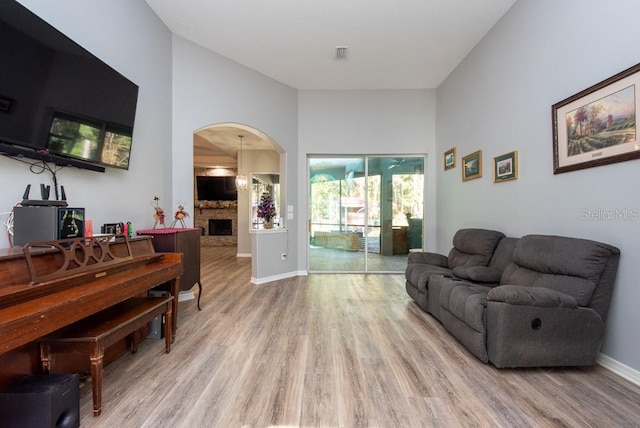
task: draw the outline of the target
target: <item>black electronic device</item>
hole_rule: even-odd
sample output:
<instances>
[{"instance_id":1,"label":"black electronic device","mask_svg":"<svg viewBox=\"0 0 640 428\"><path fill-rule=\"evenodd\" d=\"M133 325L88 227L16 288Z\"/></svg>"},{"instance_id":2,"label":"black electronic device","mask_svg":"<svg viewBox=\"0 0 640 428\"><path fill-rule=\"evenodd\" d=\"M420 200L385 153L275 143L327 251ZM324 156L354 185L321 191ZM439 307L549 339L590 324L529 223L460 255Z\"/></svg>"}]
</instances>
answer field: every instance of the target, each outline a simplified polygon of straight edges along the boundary
<instances>
[{"instance_id":1,"label":"black electronic device","mask_svg":"<svg viewBox=\"0 0 640 428\"><path fill-rule=\"evenodd\" d=\"M84 228L85 212L84 208L72 208L64 206L59 206L52 204L57 201L42 201L50 203L47 205L36 205L18 206L14 208L14 245L21 246L30 243L80 237L84 237Z\"/></svg>"},{"instance_id":2,"label":"black electronic device","mask_svg":"<svg viewBox=\"0 0 640 428\"><path fill-rule=\"evenodd\" d=\"M46 375L28 375L16 383L5 387L0 390L0 424L5 428L70 428L79 427L80 423L79 400L79 376L75 374L50 374Z\"/></svg>"},{"instance_id":3,"label":"black electronic device","mask_svg":"<svg viewBox=\"0 0 640 428\"><path fill-rule=\"evenodd\" d=\"M40 185L41 195L41 199L43 200L47 200L49 199L50 191L50 186L45 186L45 185L41 183Z\"/></svg>"},{"instance_id":4,"label":"black electronic device","mask_svg":"<svg viewBox=\"0 0 640 428\"><path fill-rule=\"evenodd\" d=\"M111 223L103 224L101 227L101 233L104 234L112 234L119 235L124 233L124 229L125 229L124 223L120 222L121 223Z\"/></svg>"},{"instance_id":5,"label":"black electronic device","mask_svg":"<svg viewBox=\"0 0 640 428\"><path fill-rule=\"evenodd\" d=\"M28 184L25 189L25 192L23 194L23 200L28 200L29 198L30 190L31 186L32 185Z\"/></svg>"},{"instance_id":6,"label":"black electronic device","mask_svg":"<svg viewBox=\"0 0 640 428\"><path fill-rule=\"evenodd\" d=\"M237 190L234 176L197 176L196 179L197 199L205 201L233 201L237 200Z\"/></svg>"},{"instance_id":7,"label":"black electronic device","mask_svg":"<svg viewBox=\"0 0 640 428\"><path fill-rule=\"evenodd\" d=\"M66 199L66 194L64 188L64 186L60 186L61 190L62 200L48 200L50 190L50 186L46 186L46 188L44 184L41 184L41 195L42 199L38 200L30 199L30 191L31 185L28 183L23 194L23 199L20 204L24 207L31 206L45 207L47 206L64 207L68 206Z\"/></svg>"},{"instance_id":8,"label":"black electronic device","mask_svg":"<svg viewBox=\"0 0 640 428\"><path fill-rule=\"evenodd\" d=\"M49 206L60 207L64 207L68 206L67 201L45 200L35 200L25 199L27 200L22 200L20 204L24 207L32 206L37 207L44 207Z\"/></svg>"},{"instance_id":9,"label":"black electronic device","mask_svg":"<svg viewBox=\"0 0 640 428\"><path fill-rule=\"evenodd\" d=\"M59 166L72 166L77 168L90 170L98 172L105 172L105 167L97 164L64 156L55 155L49 152L45 149L38 149L26 146L16 142L9 142L0 135L0 154L18 158L23 157L35 160L54 163Z\"/></svg>"},{"instance_id":10,"label":"black electronic device","mask_svg":"<svg viewBox=\"0 0 640 428\"><path fill-rule=\"evenodd\" d=\"M128 169L138 93L138 86L93 55L15 0L3 0L0 4L0 101L0 152L12 156L22 156L63 166L67 165L104 172L104 166Z\"/></svg>"}]
</instances>

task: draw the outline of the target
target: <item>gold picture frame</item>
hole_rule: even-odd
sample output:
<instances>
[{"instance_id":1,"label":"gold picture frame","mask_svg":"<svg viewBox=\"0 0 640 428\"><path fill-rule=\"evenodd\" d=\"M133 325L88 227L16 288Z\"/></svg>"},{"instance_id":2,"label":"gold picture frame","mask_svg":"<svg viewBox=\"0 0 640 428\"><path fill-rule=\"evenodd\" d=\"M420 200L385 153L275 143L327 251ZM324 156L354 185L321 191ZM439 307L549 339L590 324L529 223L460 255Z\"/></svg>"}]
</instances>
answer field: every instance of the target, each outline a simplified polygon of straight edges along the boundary
<instances>
[{"instance_id":1,"label":"gold picture frame","mask_svg":"<svg viewBox=\"0 0 640 428\"><path fill-rule=\"evenodd\" d=\"M482 151L478 150L462 158L462 180L465 181L476 179L482 177Z\"/></svg>"}]
</instances>

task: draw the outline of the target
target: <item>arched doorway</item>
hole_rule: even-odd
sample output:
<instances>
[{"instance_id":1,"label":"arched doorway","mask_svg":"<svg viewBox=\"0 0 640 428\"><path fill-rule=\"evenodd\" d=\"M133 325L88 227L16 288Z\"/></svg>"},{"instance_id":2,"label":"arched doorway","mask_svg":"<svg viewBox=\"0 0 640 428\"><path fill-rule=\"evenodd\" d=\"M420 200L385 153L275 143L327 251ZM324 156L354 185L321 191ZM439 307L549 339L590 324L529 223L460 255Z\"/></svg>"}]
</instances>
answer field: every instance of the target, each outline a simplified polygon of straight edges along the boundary
<instances>
[{"instance_id":1,"label":"arched doorway","mask_svg":"<svg viewBox=\"0 0 640 428\"><path fill-rule=\"evenodd\" d=\"M207 199L221 193L210 193L205 200L198 193L198 184L205 188L205 181L209 181L210 189L232 183L235 176L240 173L250 177L252 173L270 173L279 174L282 181L284 177L284 151L274 140L258 129L240 123L220 123L207 126L194 131L193 138L194 191L195 211L193 220L195 226L203 229L202 245L223 246L236 246L238 257L248 257L252 254L249 233L251 221L251 191L237 191L235 200L228 194L219 199ZM220 177L205 180L197 177ZM242 153L240 151L242 140Z\"/></svg>"}]
</instances>

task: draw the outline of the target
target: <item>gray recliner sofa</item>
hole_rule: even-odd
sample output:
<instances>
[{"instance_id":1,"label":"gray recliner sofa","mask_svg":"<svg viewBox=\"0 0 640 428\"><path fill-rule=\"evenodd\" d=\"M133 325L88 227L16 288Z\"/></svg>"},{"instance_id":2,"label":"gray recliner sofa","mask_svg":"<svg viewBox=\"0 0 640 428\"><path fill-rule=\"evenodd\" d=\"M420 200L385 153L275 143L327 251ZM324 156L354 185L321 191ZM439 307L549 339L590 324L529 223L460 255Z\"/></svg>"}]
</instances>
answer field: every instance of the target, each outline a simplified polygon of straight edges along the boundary
<instances>
[{"instance_id":1,"label":"gray recliner sofa","mask_svg":"<svg viewBox=\"0 0 640 428\"><path fill-rule=\"evenodd\" d=\"M482 361L501 367L581 366L595 364L604 338L604 328L621 252L611 245L583 239L544 235L528 235L521 238L503 238L493 254L494 264L483 267L454 268L448 273L431 276L428 283L428 311L441 321L444 327L472 353ZM498 284L492 282L500 272Z\"/></svg>"}]
</instances>

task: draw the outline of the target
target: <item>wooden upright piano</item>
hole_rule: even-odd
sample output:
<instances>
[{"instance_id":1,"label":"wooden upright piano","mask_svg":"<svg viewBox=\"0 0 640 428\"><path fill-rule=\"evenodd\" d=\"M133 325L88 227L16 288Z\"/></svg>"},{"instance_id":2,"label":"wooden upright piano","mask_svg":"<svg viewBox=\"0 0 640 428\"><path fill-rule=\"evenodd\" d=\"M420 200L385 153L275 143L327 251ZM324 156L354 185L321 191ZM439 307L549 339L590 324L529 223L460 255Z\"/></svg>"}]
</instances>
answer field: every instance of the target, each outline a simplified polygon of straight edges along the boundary
<instances>
[{"instance_id":1,"label":"wooden upright piano","mask_svg":"<svg viewBox=\"0 0 640 428\"><path fill-rule=\"evenodd\" d=\"M76 246L66 256L54 248L33 246L26 251L19 249L0 250L0 386L7 384L26 374L38 373L40 369L37 339L131 298L145 294L152 288L165 283L170 283L171 293L174 297L172 305L173 319L172 331L174 338L177 326L179 279L183 272L182 253L156 253L149 237L128 238L111 236L87 238L67 245ZM105 263L94 263L95 258L104 259ZM80 246L91 248L88 252Z\"/></svg>"}]
</instances>

